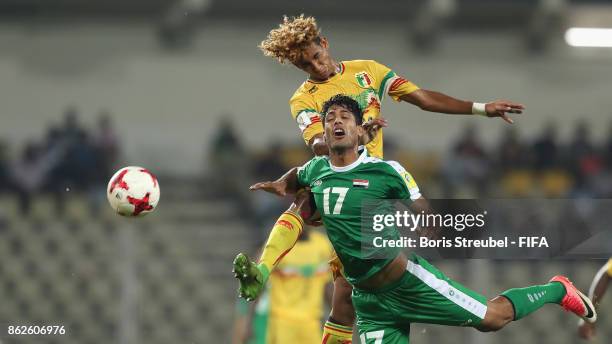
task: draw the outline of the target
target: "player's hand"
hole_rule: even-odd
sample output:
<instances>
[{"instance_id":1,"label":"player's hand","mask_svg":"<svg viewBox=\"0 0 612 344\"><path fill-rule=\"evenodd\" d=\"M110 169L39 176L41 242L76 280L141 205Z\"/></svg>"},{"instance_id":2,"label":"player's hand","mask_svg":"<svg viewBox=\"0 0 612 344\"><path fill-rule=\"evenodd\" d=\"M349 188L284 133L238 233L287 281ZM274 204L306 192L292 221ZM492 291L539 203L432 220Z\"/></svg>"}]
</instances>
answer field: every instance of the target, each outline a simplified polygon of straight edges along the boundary
<instances>
[{"instance_id":1,"label":"player's hand","mask_svg":"<svg viewBox=\"0 0 612 344\"><path fill-rule=\"evenodd\" d=\"M512 125L513 121L507 114L521 114L525 108L524 105L504 100L497 100L486 104L485 109L488 117L499 117L508 123Z\"/></svg>"},{"instance_id":2,"label":"player's hand","mask_svg":"<svg viewBox=\"0 0 612 344\"><path fill-rule=\"evenodd\" d=\"M592 340L595 335L595 324L586 322L586 321L581 320L579 324L578 331L580 338L587 340Z\"/></svg>"},{"instance_id":3,"label":"player's hand","mask_svg":"<svg viewBox=\"0 0 612 344\"><path fill-rule=\"evenodd\" d=\"M287 182L281 179L276 181L271 181L261 182L251 185L249 189L252 191L261 190L278 195L279 196L283 197L287 195Z\"/></svg>"},{"instance_id":4,"label":"player's hand","mask_svg":"<svg viewBox=\"0 0 612 344\"><path fill-rule=\"evenodd\" d=\"M381 117L379 117L366 122L361 125L364 129L364 135L360 139L360 145L364 145L372 141L380 129L388 126L387 120Z\"/></svg>"},{"instance_id":5,"label":"player's hand","mask_svg":"<svg viewBox=\"0 0 612 344\"><path fill-rule=\"evenodd\" d=\"M239 253L233 261L233 269L234 275L239 281L239 296L249 301L253 301L262 293L267 277L254 262L250 261L247 255L243 253Z\"/></svg>"}]
</instances>

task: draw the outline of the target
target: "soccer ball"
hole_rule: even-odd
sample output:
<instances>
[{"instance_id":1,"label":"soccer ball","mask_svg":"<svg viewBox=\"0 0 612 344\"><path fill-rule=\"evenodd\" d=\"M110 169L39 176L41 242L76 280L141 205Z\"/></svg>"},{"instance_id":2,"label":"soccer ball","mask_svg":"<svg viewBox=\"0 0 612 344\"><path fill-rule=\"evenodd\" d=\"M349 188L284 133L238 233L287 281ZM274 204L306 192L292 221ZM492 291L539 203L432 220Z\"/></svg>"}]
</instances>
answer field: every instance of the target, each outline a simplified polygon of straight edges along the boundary
<instances>
[{"instance_id":1,"label":"soccer ball","mask_svg":"<svg viewBox=\"0 0 612 344\"><path fill-rule=\"evenodd\" d=\"M112 176L108 184L107 191L107 197L112 209L122 216L143 216L153 211L156 207L160 197L160 191L159 184L156 177L148 170L144 168L135 166L128 166L120 169Z\"/></svg>"}]
</instances>

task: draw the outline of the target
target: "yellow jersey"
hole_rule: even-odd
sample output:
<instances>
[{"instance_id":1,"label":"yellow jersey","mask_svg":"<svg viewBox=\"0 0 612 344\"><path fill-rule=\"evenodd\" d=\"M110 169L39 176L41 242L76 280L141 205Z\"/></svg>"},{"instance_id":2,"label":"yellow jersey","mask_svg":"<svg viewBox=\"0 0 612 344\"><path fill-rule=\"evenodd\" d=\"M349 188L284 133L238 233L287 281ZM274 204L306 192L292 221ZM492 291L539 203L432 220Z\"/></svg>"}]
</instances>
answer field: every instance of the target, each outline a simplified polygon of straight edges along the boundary
<instances>
[{"instance_id":1,"label":"yellow jersey","mask_svg":"<svg viewBox=\"0 0 612 344\"><path fill-rule=\"evenodd\" d=\"M269 279L270 317L279 316L286 320L295 321L314 321L319 322L322 317L325 286L331 281L331 274L328 262L332 256L333 249L326 236L316 230L309 230L306 240L298 240L292 250L287 253L272 272Z\"/></svg>"},{"instance_id":2,"label":"yellow jersey","mask_svg":"<svg viewBox=\"0 0 612 344\"><path fill-rule=\"evenodd\" d=\"M610 277L612 277L612 258L610 259L609 260L607 264L607 272Z\"/></svg>"},{"instance_id":3,"label":"yellow jersey","mask_svg":"<svg viewBox=\"0 0 612 344\"><path fill-rule=\"evenodd\" d=\"M396 101L399 101L401 96L411 93L419 89L415 84L399 76L389 68L373 60L355 60L341 62L339 72L327 80L320 82L314 81L309 79L302 84L290 99L290 108L292 116L296 120L306 144L316 135L324 132L320 114L324 103L336 94L348 95L356 100L363 111L363 122L380 117L381 103L386 94ZM383 159L383 134L381 129L374 139L366 145L369 155Z\"/></svg>"}]
</instances>

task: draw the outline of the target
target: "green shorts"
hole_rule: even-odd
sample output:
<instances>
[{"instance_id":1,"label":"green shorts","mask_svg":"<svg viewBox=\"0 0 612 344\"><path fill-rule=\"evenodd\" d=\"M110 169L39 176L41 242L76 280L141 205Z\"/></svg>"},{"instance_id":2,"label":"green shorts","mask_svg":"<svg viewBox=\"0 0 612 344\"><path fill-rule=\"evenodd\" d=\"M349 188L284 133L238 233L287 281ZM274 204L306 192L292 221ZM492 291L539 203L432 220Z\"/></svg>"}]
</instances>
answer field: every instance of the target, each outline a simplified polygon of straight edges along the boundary
<instances>
[{"instance_id":1,"label":"green shorts","mask_svg":"<svg viewBox=\"0 0 612 344\"><path fill-rule=\"evenodd\" d=\"M478 326L484 318L487 310L487 299L482 295L467 288L456 282L451 280L424 259L414 254L409 261L404 276L398 281L380 290L374 291L365 291L354 288L352 298L357 315L357 324L362 344L372 344L409 343L410 323L426 323L453 326Z\"/></svg>"}]
</instances>

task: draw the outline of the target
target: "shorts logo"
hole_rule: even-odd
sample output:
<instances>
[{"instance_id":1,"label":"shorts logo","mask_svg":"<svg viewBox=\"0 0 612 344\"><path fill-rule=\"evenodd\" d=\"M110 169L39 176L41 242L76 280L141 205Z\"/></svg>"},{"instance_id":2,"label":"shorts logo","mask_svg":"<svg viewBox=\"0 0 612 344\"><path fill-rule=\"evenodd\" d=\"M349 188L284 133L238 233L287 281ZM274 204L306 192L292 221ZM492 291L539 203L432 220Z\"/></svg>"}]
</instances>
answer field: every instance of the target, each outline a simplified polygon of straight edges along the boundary
<instances>
[{"instance_id":1,"label":"shorts logo","mask_svg":"<svg viewBox=\"0 0 612 344\"><path fill-rule=\"evenodd\" d=\"M285 220L278 220L277 223L277 225L280 225L285 227L290 230L293 230L293 226L289 221Z\"/></svg>"},{"instance_id":2,"label":"shorts logo","mask_svg":"<svg viewBox=\"0 0 612 344\"><path fill-rule=\"evenodd\" d=\"M471 324L472 323L472 319L468 319L468 320L461 324L460 326L467 326Z\"/></svg>"},{"instance_id":3,"label":"shorts logo","mask_svg":"<svg viewBox=\"0 0 612 344\"><path fill-rule=\"evenodd\" d=\"M372 79L368 74L367 72L359 72L355 74L355 76L356 80L360 87L365 88L370 88L372 84Z\"/></svg>"}]
</instances>

